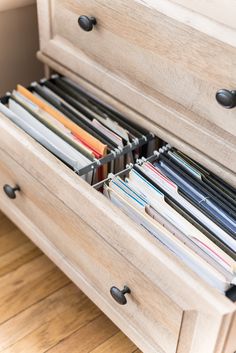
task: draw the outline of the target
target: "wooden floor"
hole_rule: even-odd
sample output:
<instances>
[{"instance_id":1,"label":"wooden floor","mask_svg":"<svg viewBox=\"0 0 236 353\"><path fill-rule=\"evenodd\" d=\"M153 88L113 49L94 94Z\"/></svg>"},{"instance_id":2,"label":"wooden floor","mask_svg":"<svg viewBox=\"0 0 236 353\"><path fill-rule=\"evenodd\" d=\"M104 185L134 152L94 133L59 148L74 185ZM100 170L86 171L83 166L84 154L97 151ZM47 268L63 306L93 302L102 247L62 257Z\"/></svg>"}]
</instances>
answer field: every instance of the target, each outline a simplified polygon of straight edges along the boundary
<instances>
[{"instance_id":1,"label":"wooden floor","mask_svg":"<svg viewBox=\"0 0 236 353\"><path fill-rule=\"evenodd\" d=\"M0 352L9 353L102 353L136 353L141 352L79 289L75 287L65 275L38 249L4 216L0 213L0 346Z\"/></svg>"}]
</instances>

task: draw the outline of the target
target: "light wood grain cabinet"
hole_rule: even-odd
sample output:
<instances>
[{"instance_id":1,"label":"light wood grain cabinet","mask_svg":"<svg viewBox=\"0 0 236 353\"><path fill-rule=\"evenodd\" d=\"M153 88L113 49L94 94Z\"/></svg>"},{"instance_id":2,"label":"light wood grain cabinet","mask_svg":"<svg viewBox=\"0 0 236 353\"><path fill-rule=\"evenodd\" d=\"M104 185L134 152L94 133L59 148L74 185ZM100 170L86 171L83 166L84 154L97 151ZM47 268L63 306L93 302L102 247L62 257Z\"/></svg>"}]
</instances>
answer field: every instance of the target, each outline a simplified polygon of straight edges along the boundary
<instances>
[{"instance_id":1,"label":"light wood grain cabinet","mask_svg":"<svg viewBox=\"0 0 236 353\"><path fill-rule=\"evenodd\" d=\"M1 185L0 204L1 209L30 236L33 241L90 296L120 328L136 342L144 352L184 352L213 351L216 341L220 338L218 352L223 348L235 309L235 305L201 280L146 232L138 227L105 198L81 179L32 139L1 115L0 121L1 135L0 160L0 181ZM127 295L127 304L123 308L113 300L109 291L114 285L121 289L127 284L132 293ZM16 191L16 199L11 199L6 196L2 188L6 184L20 187L20 191ZM198 340L210 326L210 332L204 340ZM227 328L224 332L221 327Z\"/></svg>"},{"instance_id":2,"label":"light wood grain cabinet","mask_svg":"<svg viewBox=\"0 0 236 353\"><path fill-rule=\"evenodd\" d=\"M47 56L66 66L96 86L108 92L115 97L143 114L155 124L169 131L175 131L181 139L217 160L221 155L224 160L223 152L230 154L230 144L236 139L236 116L235 109L224 109L216 102L215 95L218 90L224 88L231 90L236 89L235 83L236 73L235 65L236 59L236 52L234 47L191 26L191 21L187 24L167 15L178 12L181 19L184 15L179 8L160 9L158 4L153 1L86 1L43 0L38 2L41 24L41 52ZM91 32L85 32L78 26L78 20L81 15L92 16L96 17L97 23ZM213 143L224 141L224 152L219 148L212 149L212 144L208 136L210 135ZM236 168L235 158L231 157L230 169L235 172ZM220 8L224 11L223 3Z\"/></svg>"},{"instance_id":3,"label":"light wood grain cabinet","mask_svg":"<svg viewBox=\"0 0 236 353\"><path fill-rule=\"evenodd\" d=\"M212 20L229 28L236 29L235 17L236 13L236 5L234 0L227 0L222 3L220 0L204 1L206 0L171 0L172 3L178 4L188 9L193 12L203 16ZM231 38L228 35L228 42ZM215 36L219 35L215 32ZM201 26L201 30L203 29Z\"/></svg>"},{"instance_id":4,"label":"light wood grain cabinet","mask_svg":"<svg viewBox=\"0 0 236 353\"><path fill-rule=\"evenodd\" d=\"M127 217L103 196L2 115L0 115L0 207L115 323L146 353L233 353L236 348L235 316L236 310L235 304L203 281L157 241ZM236 51L230 38L231 44L217 33L213 36L205 27L200 30L194 21L187 25L183 10L193 11L194 1L189 4L183 1L111 1L95 0L87 1L39 0L40 51L37 56L53 69L72 78L93 93L122 112L128 119L145 127L221 176L235 186L236 152L236 110L225 110L216 103L215 92L220 88L235 89L236 77L235 67ZM109 293L112 286L122 288L127 285L132 293L126 294L127 304L122 306L116 303ZM77 24L80 15L96 17L97 22L89 32L85 31ZM5 184L20 186L15 199L8 198L2 189ZM204 5L199 3L196 16L206 16ZM222 21L222 29L228 22L228 14ZM215 24L218 20L218 12L211 19ZM172 13L173 6L178 6L179 12Z\"/></svg>"}]
</instances>

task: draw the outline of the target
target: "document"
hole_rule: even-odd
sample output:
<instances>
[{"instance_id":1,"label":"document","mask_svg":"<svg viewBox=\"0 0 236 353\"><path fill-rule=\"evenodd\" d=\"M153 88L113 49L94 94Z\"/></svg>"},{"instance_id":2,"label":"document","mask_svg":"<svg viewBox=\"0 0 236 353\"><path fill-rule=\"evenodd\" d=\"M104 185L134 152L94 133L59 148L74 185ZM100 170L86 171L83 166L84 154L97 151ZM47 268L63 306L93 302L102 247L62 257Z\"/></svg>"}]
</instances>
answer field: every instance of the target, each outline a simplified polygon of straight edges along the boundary
<instances>
[{"instance_id":1,"label":"document","mask_svg":"<svg viewBox=\"0 0 236 353\"><path fill-rule=\"evenodd\" d=\"M218 200L226 207L225 209L232 215L236 218L236 202L234 197L232 197L232 194L228 194L223 182L221 182L221 185L217 185L211 181L207 177L201 168L198 169L183 158L175 151L170 150L164 154L176 167L180 169L183 174L189 176L190 180L195 182L207 192L214 196Z\"/></svg>"},{"instance_id":2,"label":"document","mask_svg":"<svg viewBox=\"0 0 236 353\"><path fill-rule=\"evenodd\" d=\"M124 141L129 142L128 131L122 128L118 123L106 116L101 112L84 97L75 93L72 89L64 85L63 89L57 86L50 81L46 81L42 86L40 86L43 91L52 97L57 100L58 104L60 104L66 107L76 113L80 112L83 113L83 119L87 119L87 122L94 119L98 121L109 129L124 140Z\"/></svg>"},{"instance_id":3,"label":"document","mask_svg":"<svg viewBox=\"0 0 236 353\"><path fill-rule=\"evenodd\" d=\"M97 112L97 113L105 118L109 118L113 121L117 122L123 128L129 131L129 140L133 140L133 139L142 137L146 133L145 129L142 128L134 123L131 125L127 118L123 116L111 106L109 104L105 103L83 88L73 81L65 77L59 77L59 76L53 80L56 86L62 87L64 90L69 89L70 93L77 99L80 100L82 97L93 111Z\"/></svg>"},{"instance_id":4,"label":"document","mask_svg":"<svg viewBox=\"0 0 236 353\"><path fill-rule=\"evenodd\" d=\"M185 177L179 173L174 170L167 162L160 159L158 162L154 163L154 167L160 171L164 175L174 182L178 186L178 190L180 190L194 203L201 209L211 217L218 223L222 225L226 230L236 237L236 222L234 218L221 207L220 202L215 201L211 195L201 190L200 185L198 188Z\"/></svg>"},{"instance_id":5,"label":"document","mask_svg":"<svg viewBox=\"0 0 236 353\"><path fill-rule=\"evenodd\" d=\"M235 206L236 204L236 192L235 188L234 188L225 182L220 178L190 158L180 151L174 150L175 155L176 155L187 163L193 167L193 168L201 173L201 179L206 183L213 189L220 193L227 199L231 202L233 202Z\"/></svg>"},{"instance_id":6,"label":"document","mask_svg":"<svg viewBox=\"0 0 236 353\"><path fill-rule=\"evenodd\" d=\"M223 275L181 242L162 226L156 222L145 212L145 208L138 199L132 197L128 198L124 191L120 190L119 193L110 186L104 185L104 194L127 215L138 224L140 225L156 238L166 247L186 264L202 278L221 292L225 292L230 286L231 282Z\"/></svg>"},{"instance_id":7,"label":"document","mask_svg":"<svg viewBox=\"0 0 236 353\"><path fill-rule=\"evenodd\" d=\"M107 147L107 146L102 143L77 125L64 115L59 112L49 105L44 102L44 101L33 95L30 91L26 89L23 86L19 85L17 87L17 91L37 105L43 110L50 114L51 115L60 122L67 128L77 137L81 140L80 141L86 144L92 148L98 153L104 156L106 155Z\"/></svg>"},{"instance_id":8,"label":"document","mask_svg":"<svg viewBox=\"0 0 236 353\"><path fill-rule=\"evenodd\" d=\"M170 179L166 177L161 173L149 162L145 162L143 165L136 167L139 169L161 188L165 192L169 195L182 207L187 210L207 228L211 231L234 251L236 251L236 241L232 237L232 236L227 233L208 217L192 204L178 193L178 188L175 183L173 183Z\"/></svg>"},{"instance_id":9,"label":"document","mask_svg":"<svg viewBox=\"0 0 236 353\"><path fill-rule=\"evenodd\" d=\"M62 114L68 118L78 126L92 136L97 139L111 149L117 146L113 143L113 140L109 139L99 131L97 129L92 123L89 116L84 115L87 113L82 112L76 108L72 107L68 103L64 104L63 100L58 95L56 99L54 93L49 95L45 88L45 87L40 85L34 82L31 86L33 90L33 95L37 97L38 99L43 100L50 103L53 108L57 113ZM73 102L77 104L77 102Z\"/></svg>"},{"instance_id":10,"label":"document","mask_svg":"<svg viewBox=\"0 0 236 353\"><path fill-rule=\"evenodd\" d=\"M60 122L52 116L40 108L35 104L22 95L18 92L14 90L12 94L12 97L37 119L51 130L55 132L59 136L84 155L92 161L96 156L95 152L91 149L86 146L75 137L68 128L67 128Z\"/></svg>"},{"instance_id":11,"label":"document","mask_svg":"<svg viewBox=\"0 0 236 353\"><path fill-rule=\"evenodd\" d=\"M163 193L150 183L141 175L133 169L129 172L129 177L125 179L128 186L129 186L141 197L155 210L166 219L169 223L182 233L209 256L221 266L226 270L232 274L236 272L236 262L219 247L215 244L209 239L193 225L175 210L165 201L165 197Z\"/></svg>"},{"instance_id":12,"label":"document","mask_svg":"<svg viewBox=\"0 0 236 353\"><path fill-rule=\"evenodd\" d=\"M117 145L117 147L123 148L124 146L122 138L110 130L102 124L102 123L95 119L93 119L92 122L93 125L96 126L97 129L102 132L103 136L104 135L111 140Z\"/></svg>"},{"instance_id":13,"label":"document","mask_svg":"<svg viewBox=\"0 0 236 353\"><path fill-rule=\"evenodd\" d=\"M9 108L0 103L0 111L4 114L17 125L50 151L63 161L72 167L76 171L90 163L90 160L85 157L64 141L54 133L46 127L36 119L20 105L12 99L10 97L9 102ZM85 177L87 182L91 183L92 179L92 173L91 173Z\"/></svg>"}]
</instances>

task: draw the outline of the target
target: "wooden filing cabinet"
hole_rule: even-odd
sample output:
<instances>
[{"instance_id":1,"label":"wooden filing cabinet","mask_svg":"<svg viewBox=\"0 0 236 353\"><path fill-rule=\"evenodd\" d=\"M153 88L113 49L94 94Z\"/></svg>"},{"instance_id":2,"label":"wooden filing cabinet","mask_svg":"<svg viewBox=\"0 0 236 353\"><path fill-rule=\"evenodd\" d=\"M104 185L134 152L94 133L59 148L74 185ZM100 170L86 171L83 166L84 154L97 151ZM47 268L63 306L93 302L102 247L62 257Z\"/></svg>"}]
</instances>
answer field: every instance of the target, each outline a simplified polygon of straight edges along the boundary
<instances>
[{"instance_id":1,"label":"wooden filing cabinet","mask_svg":"<svg viewBox=\"0 0 236 353\"><path fill-rule=\"evenodd\" d=\"M127 217L104 197L1 114L0 119L1 138L0 143L0 184L19 185L20 189L15 200L9 200L2 191L0 195L0 207L120 328L146 353L233 353L236 349L236 305L203 281L157 241ZM51 68L70 77L126 115L130 120L145 127L201 163L235 186L236 157L236 109L225 109L216 103L215 92L222 88L235 89L236 79L235 64L236 52L233 34L235 30L229 11L220 19L220 10L224 5L215 0L217 11L209 17L203 3L179 1L131 1L38 0L40 38L40 50L37 56ZM110 297L110 289L113 285L122 289L127 284L132 292L126 296L127 304L121 307ZM81 15L94 16L97 22L90 32L83 31L78 24L78 19ZM233 0L226 2L234 12L236 8Z\"/></svg>"}]
</instances>

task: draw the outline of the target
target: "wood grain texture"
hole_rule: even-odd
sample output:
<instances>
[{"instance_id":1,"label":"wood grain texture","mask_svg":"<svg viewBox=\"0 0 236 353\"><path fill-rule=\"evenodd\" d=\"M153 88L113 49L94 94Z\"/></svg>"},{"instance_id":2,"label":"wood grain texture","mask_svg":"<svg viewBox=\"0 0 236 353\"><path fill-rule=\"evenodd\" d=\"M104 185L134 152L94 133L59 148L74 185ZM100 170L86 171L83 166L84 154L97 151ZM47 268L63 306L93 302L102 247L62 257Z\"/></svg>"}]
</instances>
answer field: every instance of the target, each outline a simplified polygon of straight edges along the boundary
<instances>
[{"instance_id":1,"label":"wood grain texture","mask_svg":"<svg viewBox=\"0 0 236 353\"><path fill-rule=\"evenodd\" d=\"M181 334L179 337L178 345L177 350L178 353L187 352L191 352L193 341L192 337L194 336L194 332L196 325L196 321L198 317L197 312L193 311L185 311L183 317L181 329Z\"/></svg>"},{"instance_id":2,"label":"wood grain texture","mask_svg":"<svg viewBox=\"0 0 236 353\"><path fill-rule=\"evenodd\" d=\"M11 207L16 207L30 219L47 237L61 253L73 263L76 268L93 286L115 310L118 314L123 316L129 324L152 344L156 349L165 352L175 352L182 318L182 310L154 285L139 272L124 258L120 256L110 247L86 224L67 208L46 189L42 188L31 176L11 160L0 152L1 167L0 184L5 177L12 184L17 179L22 191L18 195ZM125 284L132 288L132 293L128 302L127 309L115 304L109 293L112 284L122 288ZM10 162L13 173L9 172ZM165 312L168 307L168 316Z\"/></svg>"},{"instance_id":3,"label":"wood grain texture","mask_svg":"<svg viewBox=\"0 0 236 353\"><path fill-rule=\"evenodd\" d=\"M1 151L1 184L7 179L13 185L19 181L22 191L13 202L2 195L0 199L0 206L53 260L93 301L99 305L110 318L131 337L142 350L149 353L157 350L152 345L161 332L163 337L157 342L163 346L158 350L168 352L168 344L173 348L173 334L176 330L175 321L178 317L178 307L185 311L192 310L197 312L197 317L191 325L186 324L184 315L180 336L190 334L191 353L197 353L201 350L220 352L226 338L235 306L225 298L207 285L184 266L160 245L132 222L107 200L93 189L29 137L2 116L0 123L2 135L1 147L6 151ZM120 287L124 284L124 275L134 290L128 311L117 309L108 294L110 286L117 282ZM161 326L172 330L172 341L167 339L167 332L160 330ZM139 285L139 280L152 290L143 296L143 287ZM152 307L153 302L160 303L171 301L172 305ZM116 274L113 270L113 263L119 263ZM136 329L142 321L142 333ZM209 334L204 339L198 340L205 332ZM110 223L114 224L111 235ZM144 327L148 329L148 336L144 331ZM140 272L136 278L136 268ZM219 336L218 348L215 348Z\"/></svg>"},{"instance_id":4,"label":"wood grain texture","mask_svg":"<svg viewBox=\"0 0 236 353\"><path fill-rule=\"evenodd\" d=\"M26 242L19 246L18 246L10 251L5 253L1 255L0 272L0 276L6 275L6 274L15 270L20 266L26 262L27 262L43 254L42 253L42 252L30 242ZM12 233L8 233L8 237L10 236L12 242ZM21 232L18 232L18 236L19 234Z\"/></svg>"},{"instance_id":5,"label":"wood grain texture","mask_svg":"<svg viewBox=\"0 0 236 353\"><path fill-rule=\"evenodd\" d=\"M196 276L168 254L163 248L104 200L80 180L53 159L29 139L22 141L16 132L5 126L5 137L3 128L3 150L13 157L18 175L11 171L6 158L2 156L6 167L4 173L13 183L22 177L23 193L15 203L15 208L0 199L0 206L4 204L4 210L24 229L32 231L30 236L120 327L146 352L171 353L178 341L177 352L190 353L208 352L222 353L228 337L235 308L231 303L207 286ZM121 110L130 112L130 120L137 121L154 132L160 132L159 136L186 152L191 151L191 155L217 173L221 171L226 180L235 185L235 121L234 113L221 110L213 101L214 94L221 84L230 86L234 84L235 69L232 63L235 57L235 48L218 40L231 33L225 27L218 39L213 39L220 33L218 25L211 27L217 29L212 37L205 35L209 20L197 23L205 26L202 30L195 26L199 17L193 13L188 25L182 20L178 21L166 13L168 1L134 1L126 2L96 1L49 1L38 1L42 57L45 63L63 73L66 65L79 81L81 76L93 84L93 90L109 92L108 101L114 101L114 106L121 105ZM116 280L121 288L124 283L124 272L135 293L130 306L137 304L127 312L113 308L106 289ZM77 18L83 12L97 16L98 24L89 37L78 29ZM142 301L139 279L152 295L144 295L144 299L148 298L147 303ZM70 352L76 349L75 344L80 334L72 333L70 337ZM89 347L91 342L85 341L80 347L81 352ZM64 342L52 350L65 352ZM160 304L155 312L149 312L153 302ZM105 343L104 349L114 342L116 334ZM94 328L89 323L84 330L84 335ZM113 261L120 264L114 277ZM138 329L141 321L144 328L142 332ZM178 315L178 307L183 312L183 316ZM27 184L34 185L28 192ZM153 298L153 287L158 296ZM175 11L176 16L185 14ZM25 346L23 341L17 348ZM109 229L113 223L112 235ZM26 170L19 169L18 163ZM42 197L37 196L38 188ZM136 268L140 272L136 278ZM154 325L153 318L158 318Z\"/></svg>"},{"instance_id":6,"label":"wood grain texture","mask_svg":"<svg viewBox=\"0 0 236 353\"><path fill-rule=\"evenodd\" d=\"M120 332L118 332L110 338L91 351L91 353L110 353L129 352L131 353L136 352L136 348L134 351L134 346L130 340Z\"/></svg>"},{"instance_id":7,"label":"wood grain texture","mask_svg":"<svg viewBox=\"0 0 236 353\"><path fill-rule=\"evenodd\" d=\"M58 343L60 341L63 329L64 329L64 337L75 330L102 314L97 307L93 305L85 295L77 288L72 284L68 284L61 289L56 291L42 300L29 307L0 326L0 330L1 342L0 346L2 350L7 349L12 343L28 341L30 336L32 341L37 342L37 344L45 347L46 340L42 341L39 337L39 333L41 332L42 336L45 331L45 326L53 327L55 321L55 334L49 336L50 342L50 348L55 343L55 339ZM56 331L56 323L60 320L61 326L59 336L59 330ZM46 348L47 350L49 347L49 340ZM61 319L65 317L64 324ZM18 330L14 330L17 326Z\"/></svg>"},{"instance_id":8,"label":"wood grain texture","mask_svg":"<svg viewBox=\"0 0 236 353\"><path fill-rule=\"evenodd\" d=\"M223 350L224 353L235 353L236 351L236 314L235 314L232 319L231 326L230 325L230 330L228 332L228 337L225 346Z\"/></svg>"},{"instance_id":9,"label":"wood grain texture","mask_svg":"<svg viewBox=\"0 0 236 353\"><path fill-rule=\"evenodd\" d=\"M3 235L0 238L0 255L4 254L6 252L4 251L9 251L13 250L16 246L19 246L27 242L27 238L26 238L16 229L11 230L13 231L7 232ZM11 234L11 239L12 237L15 241L15 243L14 243L10 240L9 239L9 233Z\"/></svg>"},{"instance_id":10,"label":"wood grain texture","mask_svg":"<svg viewBox=\"0 0 236 353\"><path fill-rule=\"evenodd\" d=\"M234 0L227 0L223 3L219 0L214 0L207 2L204 0L171 0L172 3L176 3L181 5L187 8L191 11L196 12L226 26L231 28L236 29L235 17L236 13L236 4Z\"/></svg>"},{"instance_id":11,"label":"wood grain texture","mask_svg":"<svg viewBox=\"0 0 236 353\"><path fill-rule=\"evenodd\" d=\"M0 215L1 226L0 231L0 237L3 236L12 231L15 230L15 225L10 222L9 221L1 212Z\"/></svg>"},{"instance_id":12,"label":"wood grain texture","mask_svg":"<svg viewBox=\"0 0 236 353\"><path fill-rule=\"evenodd\" d=\"M236 131L235 110L225 110L216 103L215 94L218 89L225 88L233 89L235 82L235 67L236 51L233 47L218 41L202 33L171 19L149 6L149 1L141 2L136 1L111 3L106 1L59 1L51 1L51 9L45 18L45 6L42 1L38 3L39 9L39 17L42 30L42 38L46 38L41 48L42 52L84 78L130 107L142 114L155 125L160 126L199 150L214 158L222 160L222 164L236 172L236 162L230 155L230 148L235 149L235 137ZM77 23L78 16L82 13L92 13L98 18L98 25L90 34L86 33L79 29ZM47 34L46 29L48 20L51 24L51 32ZM132 14L126 21L127 13ZM40 16L41 8L44 14ZM227 159L222 155L227 153Z\"/></svg>"},{"instance_id":13,"label":"wood grain texture","mask_svg":"<svg viewBox=\"0 0 236 353\"><path fill-rule=\"evenodd\" d=\"M116 333L119 329L102 314L98 315L100 309L91 307L91 303L87 298L87 304L85 299L77 293L79 301L76 305L66 308L62 313L57 313L57 309L54 309L57 314L51 321L47 319L45 323L41 322L41 326L32 331L28 334L20 339L11 347L6 348L1 352L8 353L25 353L25 346L27 345L29 352L43 353L47 351L61 352L59 342L63 341L64 349L70 349L70 340L68 337L74 334L74 332L83 331L83 327L89 325L91 320L91 326L97 319L97 315L100 320L100 324L107 320L108 325L102 330L104 340L109 337L109 331L106 332L109 326L113 326ZM101 343L95 333L101 333L100 329L97 325L94 332L91 332L87 339L91 341L94 340L95 346ZM74 342L74 351L78 353L78 343ZM85 352L89 352L88 348Z\"/></svg>"},{"instance_id":14,"label":"wood grain texture","mask_svg":"<svg viewBox=\"0 0 236 353\"><path fill-rule=\"evenodd\" d=\"M0 323L2 323L14 316L29 306L42 299L51 293L68 283L68 279L54 266L50 266L47 259L44 256L33 261L30 268L26 265L11 273L8 274L1 278L1 284L0 288L1 292L0 299L1 299L0 312ZM49 266L43 266L47 264Z\"/></svg>"},{"instance_id":15,"label":"wood grain texture","mask_svg":"<svg viewBox=\"0 0 236 353\"><path fill-rule=\"evenodd\" d=\"M49 350L50 353L64 353L66 349L71 353L78 353L76 352L84 353L93 351L93 349L107 340L118 332L117 328L109 319L102 315L86 325L83 326L83 328L70 336L66 342L62 342L53 349Z\"/></svg>"},{"instance_id":16,"label":"wood grain texture","mask_svg":"<svg viewBox=\"0 0 236 353\"><path fill-rule=\"evenodd\" d=\"M106 301L104 299L87 280L86 278L81 275L75 267L71 264L69 260L64 257L48 240L43 233L38 230L24 215L18 211L11 207L5 205L4 210L13 221L18 224L23 231L28 235L30 239L42 249L44 253L48 255L57 266L60 267L67 276L73 280L73 282L85 292L88 293L89 297L106 313L111 317L113 321L117 321L119 318L120 326L124 327L130 337L137 342L139 342L139 346L148 347L148 352L154 352L148 342L144 342L143 337L134 332L131 326L127 326L127 320L121 316L117 315L117 313L112 306L108 306ZM0 207L2 207L1 202L0 203Z\"/></svg>"},{"instance_id":17,"label":"wood grain texture","mask_svg":"<svg viewBox=\"0 0 236 353\"><path fill-rule=\"evenodd\" d=\"M55 286L54 290L51 294L45 289L44 282L47 281L47 274L56 266L48 260L42 254L38 256L36 254L35 258L24 257L24 262L20 263L8 276L1 275L1 292L5 283L9 297L15 292L14 288L22 282L23 274L32 271L41 274L34 291L41 292L41 297L35 298L35 297L29 285L28 297L32 297L31 304L25 307L24 309L10 314L7 320L0 324L0 352L9 353L36 353L52 351L59 352L63 346L64 352L68 352L71 345L71 337L83 337L83 353L89 353L91 346L94 350L102 348L110 347L114 348L114 352L121 353L128 353L136 351L135 345L108 320L101 312L75 285L70 282L66 283L59 289ZM16 229L20 235L25 237L26 241L25 244L19 247L12 236L12 233L8 233L9 240L12 244L13 251L9 252L6 246L4 254L0 256L0 268L4 265L6 256L11 253L12 265L9 260L10 267L14 267L14 250L17 258L19 248L25 246L37 249L35 245L28 240L6 217L0 214L0 234L4 233L1 227L2 223ZM24 301L25 297L21 297L23 292L19 291L15 296L17 303ZM0 307L8 304L4 297L0 297ZM72 349L77 353L81 353L77 341ZM58 269L56 273L61 273Z\"/></svg>"}]
</instances>

